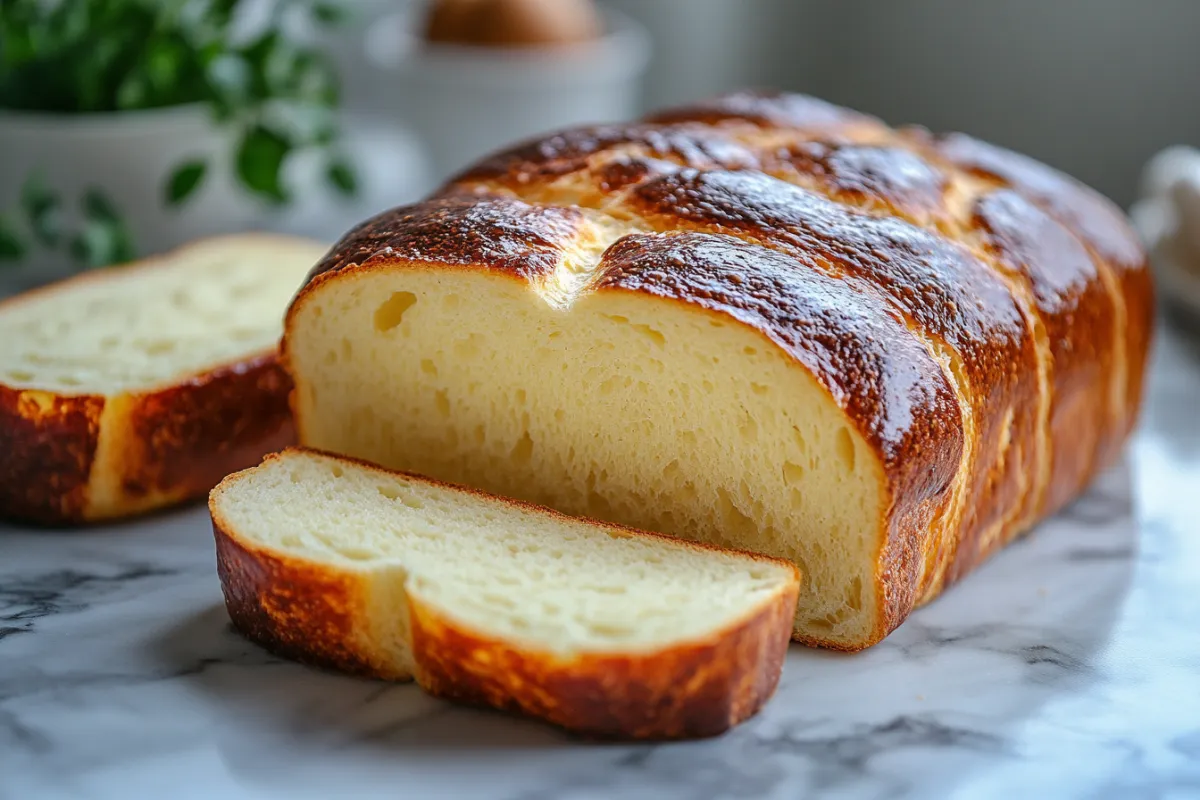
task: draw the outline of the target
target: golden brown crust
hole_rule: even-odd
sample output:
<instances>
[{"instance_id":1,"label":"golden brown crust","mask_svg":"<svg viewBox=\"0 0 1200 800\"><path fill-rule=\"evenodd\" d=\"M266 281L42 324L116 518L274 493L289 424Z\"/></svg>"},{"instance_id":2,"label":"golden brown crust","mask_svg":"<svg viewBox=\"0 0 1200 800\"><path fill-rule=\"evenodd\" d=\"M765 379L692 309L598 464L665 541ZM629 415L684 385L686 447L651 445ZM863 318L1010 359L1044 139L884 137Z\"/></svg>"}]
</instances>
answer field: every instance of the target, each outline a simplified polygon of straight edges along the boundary
<instances>
[{"instance_id":1,"label":"golden brown crust","mask_svg":"<svg viewBox=\"0 0 1200 800\"><path fill-rule=\"evenodd\" d=\"M0 385L0 517L46 525L76 524L129 516L202 497L226 475L257 463L263 455L286 447L296 441L288 403L291 382L274 352L249 357L246 361L219 367L159 390L138 395L101 396L65 396L37 390L16 390Z\"/></svg>"},{"instance_id":2,"label":"golden brown crust","mask_svg":"<svg viewBox=\"0 0 1200 800\"><path fill-rule=\"evenodd\" d=\"M782 146L764 158L764 171L790 182L819 192L842 203L877 212L896 215L920 225L945 226L950 215L945 202L947 175L910 150L901 147L880 145L838 144L821 141L803 141Z\"/></svg>"},{"instance_id":3,"label":"golden brown crust","mask_svg":"<svg viewBox=\"0 0 1200 800\"><path fill-rule=\"evenodd\" d=\"M1109 200L1072 178L1028 157L961 134L949 134L934 139L937 154L962 168L1000 182L1039 206L1077 236L1093 254L1099 270L1110 272L1115 283L1116 302L1123 307L1121 315L1124 319L1117 332L1123 339L1124 364L1126 380L1125 407L1120 417L1111 420L1101 445L1100 464L1107 465L1116 457L1136 419L1140 403L1146 359L1153 334L1155 306L1153 281L1144 248L1125 215Z\"/></svg>"},{"instance_id":4,"label":"golden brown crust","mask_svg":"<svg viewBox=\"0 0 1200 800\"><path fill-rule=\"evenodd\" d=\"M399 261L463 266L481 264L531 280L551 272L559 261L565 242L570 240L583 221L583 215L578 209L537 207L511 198L497 197L449 196L386 212L354 228L310 274L308 281L352 267L368 267L375 263Z\"/></svg>"},{"instance_id":5,"label":"golden brown crust","mask_svg":"<svg viewBox=\"0 0 1200 800\"><path fill-rule=\"evenodd\" d=\"M235 627L247 637L279 655L313 665L358 675L405 679L408 675L389 668L382 657L373 654L369 646L358 634L356 623L364 614L364 599L359 582L354 576L338 574L320 565L281 555L243 543L213 511L218 573L228 612Z\"/></svg>"},{"instance_id":6,"label":"golden brown crust","mask_svg":"<svg viewBox=\"0 0 1200 800\"><path fill-rule=\"evenodd\" d=\"M258 463L264 455L294 443L295 439L288 402L292 382L274 353L267 353L233 365L223 366L163 390L133 397L124 429L128 434L114 454L115 470L120 476L118 497L107 509L93 505L90 513L95 517L115 516L203 496L227 475Z\"/></svg>"},{"instance_id":7,"label":"golden brown crust","mask_svg":"<svg viewBox=\"0 0 1200 800\"><path fill-rule=\"evenodd\" d=\"M56 524L83 521L87 507L87 486L99 435L104 398L92 396L67 397L36 390L19 390L0 385L0 516L43 524Z\"/></svg>"},{"instance_id":8,"label":"golden brown crust","mask_svg":"<svg viewBox=\"0 0 1200 800\"><path fill-rule=\"evenodd\" d=\"M622 288L694 303L740 319L782 346L819 379L888 465L894 507L878 572L884 601L872 643L895 627L915 602L927 601L1046 514L1070 500L1120 450L1136 417L1153 321L1152 285L1142 250L1122 214L1098 194L1042 164L961 135L934 136L917 129L894 131L873 118L800 95L739 93L688 108L665 111L638 125L566 132L500 155L458 177L433 204L461 202L454 214L466 226L472 204L527 202L546 211L603 214L631 234L611 247L588 290ZM931 441L950 432L961 437L964 456L949 486L928 497L905 498L907 483L882 438L868 435L880 418L900 417L904 407L869 411L875 397L908 397L902 377L927 380L930 362L938 364L943 381L910 398L922 409L900 440ZM785 272L813 286L839 281L847 303L885 308L897 322L884 338L914 370L881 370L882 391L854 378L858 358L874 358L880 348L864 345L852 317L797 312L796 291L771 277ZM367 252L350 236L330 261L400 265L404 248L420 252L423 265L513 271L475 243L468 258L431 256L421 231L385 215L375 222L391 251ZM951 448L908 448L904 469L940 471ZM798 342L811 340L840 352L837 366L824 370ZM724 279L734 273L765 283L755 296ZM767 249L783 254L797 267L776 267ZM945 385L954 395L951 414L940 407ZM664 244L652 234L684 234ZM570 244L571 233L562 233L558 254ZM666 269L668 250L680 267ZM537 253L554 247L537 239ZM746 262L761 258L759 273Z\"/></svg>"},{"instance_id":9,"label":"golden brown crust","mask_svg":"<svg viewBox=\"0 0 1200 800\"><path fill-rule=\"evenodd\" d=\"M514 188L548 181L575 173L588 167L595 154L618 155L614 160L619 166L664 159L676 165L702 169L749 169L758 167L758 157L751 150L702 126L692 125L666 126L642 124L569 130L503 151L469 168L451 181L451 185L480 181L494 181ZM600 190L612 191L634 183L623 170L615 170L601 176Z\"/></svg>"},{"instance_id":10,"label":"golden brown crust","mask_svg":"<svg viewBox=\"0 0 1200 800\"><path fill-rule=\"evenodd\" d=\"M1113 411L1107 393L1096 390L1112 381L1113 367L1107 351L1114 335L1115 315L1112 302L1087 251L1079 241L1051 217L1013 191L1002 188L979 197L973 211L985 243L1004 267L1021 275L1028 283L1049 345L1051 357L1051 404L1049 424L1050 478L1041 502L1048 514L1075 496L1090 480L1101 459L1101 440L1112 436L1107 423Z\"/></svg>"},{"instance_id":11,"label":"golden brown crust","mask_svg":"<svg viewBox=\"0 0 1200 800\"><path fill-rule=\"evenodd\" d=\"M453 700L523 713L580 733L605 737L651 739L695 738L716 735L754 715L776 690L787 650L799 585L793 582L746 618L702 640L677 644L657 651L583 654L571 660L474 631L420 598L419 575L406 586L407 609L395 609L396 619L407 619L415 676L372 636L365 574L341 570L245 542L219 512L219 496L224 485L241 477L234 474L213 491L210 502L220 580L231 620L244 635L275 653L302 662L359 675L398 680L414 677L427 692ZM571 518L631 536L667 539L678 546L715 552L717 548L592 520ZM559 512L465 487L451 487L500 503L567 520ZM450 484L407 473L388 471L356 459L328 456L345 463L438 486ZM786 562L746 553L752 559L796 569ZM287 458L291 453L280 453L267 459Z\"/></svg>"},{"instance_id":12,"label":"golden brown crust","mask_svg":"<svg viewBox=\"0 0 1200 800\"><path fill-rule=\"evenodd\" d=\"M519 712L582 734L602 737L648 739L679 739L715 736L755 715L775 691L787 649L797 595L796 589L776 596L753 616L707 641L684 644L653 653L588 655L565 661L548 654L525 651L506 642L470 632L410 594L413 649L418 683L432 694L461 702Z\"/></svg>"}]
</instances>

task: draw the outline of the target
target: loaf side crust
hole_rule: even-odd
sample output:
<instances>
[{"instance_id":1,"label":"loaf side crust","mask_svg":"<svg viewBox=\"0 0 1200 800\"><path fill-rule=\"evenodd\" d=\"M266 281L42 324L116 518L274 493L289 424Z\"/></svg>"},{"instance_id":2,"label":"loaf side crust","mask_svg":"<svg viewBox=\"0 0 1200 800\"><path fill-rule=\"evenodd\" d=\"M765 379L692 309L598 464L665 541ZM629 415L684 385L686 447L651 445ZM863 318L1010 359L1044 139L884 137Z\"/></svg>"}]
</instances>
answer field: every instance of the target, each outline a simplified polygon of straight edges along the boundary
<instances>
[{"instance_id":1,"label":"loaf side crust","mask_svg":"<svg viewBox=\"0 0 1200 800\"><path fill-rule=\"evenodd\" d=\"M0 517L47 525L81 522L88 511L88 485L100 433L100 422L105 404L103 396L63 396L37 390L15 389L0 384Z\"/></svg>"},{"instance_id":2,"label":"loaf side crust","mask_svg":"<svg viewBox=\"0 0 1200 800\"><path fill-rule=\"evenodd\" d=\"M258 463L264 455L294 444L295 436L288 401L292 383L275 352L267 352L205 372L157 392L122 397L110 402L122 409L110 420L120 436L103 449L94 475L89 519L121 517L200 498L227 475Z\"/></svg>"},{"instance_id":3,"label":"loaf side crust","mask_svg":"<svg viewBox=\"0 0 1200 800\"><path fill-rule=\"evenodd\" d=\"M273 351L200 373L173 386L138 395L98 396L65 396L39 391L0 387L0 517L47 526L91 523L140 514L202 497L226 475L257 463L263 455L293 444L296 438L287 401L292 382Z\"/></svg>"}]
</instances>

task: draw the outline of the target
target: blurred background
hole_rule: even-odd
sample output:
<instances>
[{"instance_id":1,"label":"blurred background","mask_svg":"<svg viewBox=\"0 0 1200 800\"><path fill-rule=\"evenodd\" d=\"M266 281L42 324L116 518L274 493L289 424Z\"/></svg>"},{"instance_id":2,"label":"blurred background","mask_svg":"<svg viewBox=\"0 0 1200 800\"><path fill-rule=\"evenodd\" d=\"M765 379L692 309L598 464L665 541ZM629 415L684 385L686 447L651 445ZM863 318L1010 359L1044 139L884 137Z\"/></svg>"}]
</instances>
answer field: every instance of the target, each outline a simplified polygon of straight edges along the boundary
<instances>
[{"instance_id":1,"label":"blurred background","mask_svg":"<svg viewBox=\"0 0 1200 800\"><path fill-rule=\"evenodd\" d=\"M197 235L264 227L333 238L370 213L419 198L455 168L508 141L580 122L605 122L745 86L804 91L899 122L966 131L1030 154L1074 175L1127 207L1138 198L1145 163L1166 146L1200 141L1200 112L1192 81L1200 72L1200 4L1192 0L1007 0L998 3L949 0L491 0L364 0L340 2L291 0L5 0L0 12L0 285L11 288L165 249Z\"/></svg>"}]
</instances>

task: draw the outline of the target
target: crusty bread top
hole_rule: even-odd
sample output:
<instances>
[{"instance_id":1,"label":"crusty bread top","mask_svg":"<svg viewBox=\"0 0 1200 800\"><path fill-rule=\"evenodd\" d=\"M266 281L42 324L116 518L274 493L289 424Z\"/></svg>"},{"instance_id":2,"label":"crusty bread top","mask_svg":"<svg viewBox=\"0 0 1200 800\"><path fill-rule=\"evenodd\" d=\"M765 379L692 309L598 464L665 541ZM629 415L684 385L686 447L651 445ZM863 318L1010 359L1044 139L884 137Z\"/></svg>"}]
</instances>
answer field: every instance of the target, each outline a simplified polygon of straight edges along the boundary
<instances>
[{"instance_id":1,"label":"crusty bread top","mask_svg":"<svg viewBox=\"0 0 1200 800\"><path fill-rule=\"evenodd\" d=\"M274 349L281 333L283 312L307 272L326 250L326 246L304 239L280 236L244 235L211 238L144 262L90 273L0 302L0 384L15 388L35 388L63 395L110 395L125 391L149 390Z\"/></svg>"}]
</instances>

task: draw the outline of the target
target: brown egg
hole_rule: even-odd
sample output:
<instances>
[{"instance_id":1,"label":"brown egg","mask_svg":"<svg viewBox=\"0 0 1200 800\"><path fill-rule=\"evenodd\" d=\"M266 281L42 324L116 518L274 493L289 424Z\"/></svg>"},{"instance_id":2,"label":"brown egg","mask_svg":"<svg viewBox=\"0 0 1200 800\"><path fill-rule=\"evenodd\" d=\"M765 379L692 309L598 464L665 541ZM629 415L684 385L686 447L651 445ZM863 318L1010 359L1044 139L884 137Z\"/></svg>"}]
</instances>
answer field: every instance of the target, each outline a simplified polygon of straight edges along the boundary
<instances>
[{"instance_id":1,"label":"brown egg","mask_svg":"<svg viewBox=\"0 0 1200 800\"><path fill-rule=\"evenodd\" d=\"M430 9L426 25L426 39L432 42L495 47L519 47L575 43L596 38L601 32L601 21L592 0L435 0Z\"/></svg>"}]
</instances>

